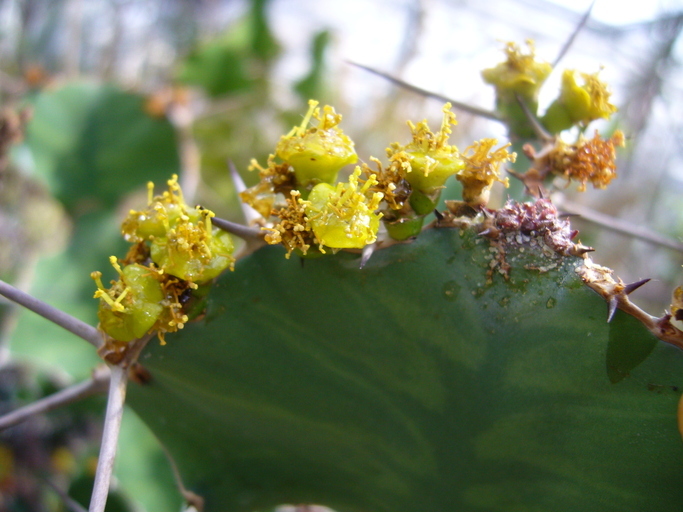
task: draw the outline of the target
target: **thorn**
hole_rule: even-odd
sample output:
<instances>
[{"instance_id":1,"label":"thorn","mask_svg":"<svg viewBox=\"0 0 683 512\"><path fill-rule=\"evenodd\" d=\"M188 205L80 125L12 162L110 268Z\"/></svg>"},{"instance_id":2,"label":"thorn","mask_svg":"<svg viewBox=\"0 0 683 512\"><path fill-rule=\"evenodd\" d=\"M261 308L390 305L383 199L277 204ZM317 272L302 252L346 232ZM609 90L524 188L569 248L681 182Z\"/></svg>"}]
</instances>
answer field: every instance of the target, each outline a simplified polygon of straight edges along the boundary
<instances>
[{"instance_id":1,"label":"thorn","mask_svg":"<svg viewBox=\"0 0 683 512\"><path fill-rule=\"evenodd\" d=\"M211 221L213 225L227 232L246 240L253 240L255 239L262 240L264 235L260 229L249 227L220 218L212 216Z\"/></svg>"},{"instance_id":2,"label":"thorn","mask_svg":"<svg viewBox=\"0 0 683 512\"><path fill-rule=\"evenodd\" d=\"M378 244L374 243L365 246L362 250L362 253L359 268L362 269L366 264L369 260L374 252Z\"/></svg>"},{"instance_id":3,"label":"thorn","mask_svg":"<svg viewBox=\"0 0 683 512\"><path fill-rule=\"evenodd\" d=\"M618 299L614 296L613 296L609 299L608 304L608 314L607 323L611 322L616 312L618 304Z\"/></svg>"},{"instance_id":4,"label":"thorn","mask_svg":"<svg viewBox=\"0 0 683 512\"><path fill-rule=\"evenodd\" d=\"M629 284L625 286L623 291L627 295L631 294L634 291L650 281L651 279L652 278L648 278Z\"/></svg>"},{"instance_id":5,"label":"thorn","mask_svg":"<svg viewBox=\"0 0 683 512\"><path fill-rule=\"evenodd\" d=\"M558 55L552 64L553 68L555 68L570 48L572 45L575 39L587 23L590 17L591 12L595 3L595 0L593 0L585 13L579 23L563 46Z\"/></svg>"},{"instance_id":6,"label":"thorn","mask_svg":"<svg viewBox=\"0 0 683 512\"><path fill-rule=\"evenodd\" d=\"M569 250L570 254L574 256L581 257L587 253L596 251L595 250L595 249L591 247L584 246L579 243L578 244L574 244L572 248Z\"/></svg>"},{"instance_id":7,"label":"thorn","mask_svg":"<svg viewBox=\"0 0 683 512\"><path fill-rule=\"evenodd\" d=\"M554 140L554 138L542 125L535 115L530 111L528 107L524 102L519 94L516 94L515 96L519 105L537 137L542 141L547 142Z\"/></svg>"},{"instance_id":8,"label":"thorn","mask_svg":"<svg viewBox=\"0 0 683 512\"><path fill-rule=\"evenodd\" d=\"M228 166L231 178L236 189L238 193L243 192L247 187L237 169L232 160L228 160Z\"/></svg>"},{"instance_id":9,"label":"thorn","mask_svg":"<svg viewBox=\"0 0 683 512\"><path fill-rule=\"evenodd\" d=\"M538 198L541 199L545 199L543 192L543 191L539 186L538 191Z\"/></svg>"},{"instance_id":10,"label":"thorn","mask_svg":"<svg viewBox=\"0 0 683 512\"><path fill-rule=\"evenodd\" d=\"M442 221L444 218L443 214L435 208L434 210L434 214L437 220L438 221Z\"/></svg>"},{"instance_id":11,"label":"thorn","mask_svg":"<svg viewBox=\"0 0 683 512\"><path fill-rule=\"evenodd\" d=\"M581 215L577 213L565 212L558 212L557 216L560 217L581 217Z\"/></svg>"},{"instance_id":12,"label":"thorn","mask_svg":"<svg viewBox=\"0 0 683 512\"><path fill-rule=\"evenodd\" d=\"M388 74L361 64L347 60L346 62L351 65L369 72L383 78L396 85L426 97L428 97L451 103L453 108L462 110L471 114L503 123L505 122L499 115L494 112L478 107L473 106L451 99L447 97L418 87L403 81Z\"/></svg>"},{"instance_id":13,"label":"thorn","mask_svg":"<svg viewBox=\"0 0 683 512\"><path fill-rule=\"evenodd\" d=\"M485 236L491 234L492 232L491 228L488 228L476 234L479 236Z\"/></svg>"},{"instance_id":14,"label":"thorn","mask_svg":"<svg viewBox=\"0 0 683 512\"><path fill-rule=\"evenodd\" d=\"M230 175L238 195L242 192L247 189L246 185L233 162L229 160L227 161ZM251 224L260 219L262 219L262 217L254 208L238 199L239 204L243 214L246 224Z\"/></svg>"},{"instance_id":15,"label":"thorn","mask_svg":"<svg viewBox=\"0 0 683 512\"><path fill-rule=\"evenodd\" d=\"M523 182L524 182L524 175L513 170L508 168L506 168L506 172L514 177L519 180Z\"/></svg>"}]
</instances>

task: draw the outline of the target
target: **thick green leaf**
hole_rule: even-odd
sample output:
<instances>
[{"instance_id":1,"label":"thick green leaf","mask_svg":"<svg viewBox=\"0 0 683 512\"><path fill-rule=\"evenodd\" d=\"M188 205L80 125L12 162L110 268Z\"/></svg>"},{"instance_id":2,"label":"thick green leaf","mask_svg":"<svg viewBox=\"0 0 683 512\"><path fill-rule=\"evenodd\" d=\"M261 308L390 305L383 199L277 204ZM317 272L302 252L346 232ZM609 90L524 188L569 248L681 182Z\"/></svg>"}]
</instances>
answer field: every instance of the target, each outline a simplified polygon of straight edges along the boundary
<instances>
[{"instance_id":1,"label":"thick green leaf","mask_svg":"<svg viewBox=\"0 0 683 512\"><path fill-rule=\"evenodd\" d=\"M389 512L453 511L656 512L679 509L683 500L683 447L676 425L676 406L683 383L683 354L659 342L649 357L615 385L606 372L610 334L604 301L581 283L573 269L581 260L570 258L547 272L522 268L536 259L531 250L507 256L513 267L509 282L496 275L492 285L485 284L490 253L487 241L453 230L430 230L413 243L379 250L362 271L358 269L359 256L347 253L311 260L284 259L281 247L266 247L239 262L234 272L223 276L212 292L206 318L167 338L168 346L152 345L141 361L153 376L149 385L133 387L129 395L134 409L175 456L187 485L207 498L207 511L248 511L284 503L321 503L342 511ZM618 313L614 325L629 326L629 319Z\"/></svg>"},{"instance_id":2,"label":"thick green leaf","mask_svg":"<svg viewBox=\"0 0 683 512\"><path fill-rule=\"evenodd\" d=\"M45 177L53 192L71 211L91 210L113 207L125 193L150 181L163 182L180 168L174 130L166 118L155 118L145 112L145 100L142 96L124 91L112 85L80 84L68 85L60 89L43 92L35 100L33 117L27 129L27 143L33 155L37 172Z\"/></svg>"}]
</instances>

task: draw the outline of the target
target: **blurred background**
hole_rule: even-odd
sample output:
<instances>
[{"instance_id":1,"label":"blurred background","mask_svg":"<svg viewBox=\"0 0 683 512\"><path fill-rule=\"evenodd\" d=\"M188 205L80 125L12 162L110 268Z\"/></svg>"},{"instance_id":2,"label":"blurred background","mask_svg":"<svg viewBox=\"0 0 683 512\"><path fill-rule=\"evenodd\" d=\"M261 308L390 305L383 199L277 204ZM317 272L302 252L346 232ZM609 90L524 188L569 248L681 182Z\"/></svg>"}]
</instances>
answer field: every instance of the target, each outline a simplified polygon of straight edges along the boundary
<instances>
[{"instance_id":1,"label":"blurred background","mask_svg":"<svg viewBox=\"0 0 683 512\"><path fill-rule=\"evenodd\" d=\"M503 42L534 39L539 58L553 62L591 4L582 0L346 0L0 0L0 277L89 323L96 323L91 270L107 271L107 256L125 251L117 227L128 210L145 204L147 180L155 181L158 190L173 173L179 174L187 197L232 220L243 221L226 162L232 160L248 185L258 178L247 170L251 157L264 163L281 135L300 122L310 97L333 105L345 117L341 127L354 139L360 158L382 157L389 142L409 140L405 120L440 122L442 102L405 90L350 63L365 65L419 87L468 104L493 110L494 90L482 82L479 71L503 61ZM654 281L634 294L635 301L656 315L669 306L672 287L683 284L683 45L683 0L635 2L596 0L590 18L541 92L541 111L556 97L562 68L600 74L610 84L619 113L608 123L594 124L600 131L624 130L628 146L619 153L619 176L606 191L577 192L575 186L559 187L556 199L583 216L571 219L583 242L597 248L594 260L613 269L627 282L651 276ZM46 480L76 496L81 485L87 498L104 400L95 398L0 435L0 510L7 502L17 510L61 510L61 501ZM86 377L98 360L90 347L34 315L0 302L0 413ZM117 471L123 510L178 510L181 502L165 458L146 428L131 414L126 415ZM483 136L507 140L503 125L459 111L452 141L462 149ZM616 224L639 237L613 231ZM500 205L509 193L501 188L497 200Z\"/></svg>"}]
</instances>

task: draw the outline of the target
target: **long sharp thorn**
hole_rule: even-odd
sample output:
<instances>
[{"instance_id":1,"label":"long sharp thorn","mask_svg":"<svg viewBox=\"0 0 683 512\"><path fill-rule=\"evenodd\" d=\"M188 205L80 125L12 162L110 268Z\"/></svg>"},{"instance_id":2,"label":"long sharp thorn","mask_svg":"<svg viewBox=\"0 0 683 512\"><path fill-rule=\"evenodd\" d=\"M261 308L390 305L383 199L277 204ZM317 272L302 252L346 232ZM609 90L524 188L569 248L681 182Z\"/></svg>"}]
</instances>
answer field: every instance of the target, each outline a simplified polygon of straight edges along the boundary
<instances>
[{"instance_id":1,"label":"long sharp thorn","mask_svg":"<svg viewBox=\"0 0 683 512\"><path fill-rule=\"evenodd\" d=\"M373 254L376 247L376 244L372 243L374 244L367 245L362 249L362 253L359 268L362 269L367 263Z\"/></svg>"},{"instance_id":2,"label":"long sharp thorn","mask_svg":"<svg viewBox=\"0 0 683 512\"><path fill-rule=\"evenodd\" d=\"M587 23L590 17L595 1L595 0L592 1L589 7L572 33L563 46L558 55L555 59L552 64L553 68L555 68L566 54L571 47L575 40L578 35Z\"/></svg>"},{"instance_id":3,"label":"long sharp thorn","mask_svg":"<svg viewBox=\"0 0 683 512\"><path fill-rule=\"evenodd\" d=\"M85 398L92 395L106 391L109 380L109 372L108 367L104 366L95 370L91 379L64 389L53 394L33 402L25 406L0 416L0 431L18 424L36 415L41 414Z\"/></svg>"},{"instance_id":4,"label":"long sharp thorn","mask_svg":"<svg viewBox=\"0 0 683 512\"><path fill-rule=\"evenodd\" d=\"M243 192L247 187L233 162L230 160L228 160L228 166L231 178L236 189L238 193Z\"/></svg>"},{"instance_id":5,"label":"long sharp thorn","mask_svg":"<svg viewBox=\"0 0 683 512\"><path fill-rule=\"evenodd\" d=\"M263 239L263 232L259 229L246 226L216 217L212 217L211 221L213 225L227 232L244 239L247 240Z\"/></svg>"},{"instance_id":6,"label":"long sharp thorn","mask_svg":"<svg viewBox=\"0 0 683 512\"><path fill-rule=\"evenodd\" d=\"M0 294L52 322L80 337L94 346L98 348L103 344L102 335L97 329L66 313L0 280Z\"/></svg>"},{"instance_id":7,"label":"long sharp thorn","mask_svg":"<svg viewBox=\"0 0 683 512\"><path fill-rule=\"evenodd\" d=\"M450 102L453 108L459 109L474 115L503 123L504 121L497 113L478 107L472 106L413 85L380 71L364 65L347 60L347 63L381 77L398 86L424 96L440 100L446 102Z\"/></svg>"},{"instance_id":8,"label":"long sharp thorn","mask_svg":"<svg viewBox=\"0 0 683 512\"><path fill-rule=\"evenodd\" d=\"M625 286L623 291L627 295L631 294L634 291L650 281L651 279L652 278L648 278L629 284Z\"/></svg>"},{"instance_id":9,"label":"long sharp thorn","mask_svg":"<svg viewBox=\"0 0 683 512\"><path fill-rule=\"evenodd\" d=\"M228 166L232 181L238 194L247 189L246 185L233 162L228 159ZM240 200L239 203L246 223L250 224L263 217L253 208Z\"/></svg>"},{"instance_id":10,"label":"long sharp thorn","mask_svg":"<svg viewBox=\"0 0 683 512\"><path fill-rule=\"evenodd\" d=\"M618 301L616 297L611 297L608 302L608 314L607 323L611 322L616 312L618 304Z\"/></svg>"},{"instance_id":11,"label":"long sharp thorn","mask_svg":"<svg viewBox=\"0 0 683 512\"><path fill-rule=\"evenodd\" d=\"M517 101L535 133L539 140L546 142L552 141L554 137L542 126L540 122L535 115L531 112L526 104L520 96L521 95L516 94L515 96Z\"/></svg>"},{"instance_id":12,"label":"long sharp thorn","mask_svg":"<svg viewBox=\"0 0 683 512\"><path fill-rule=\"evenodd\" d=\"M56 484L48 478L43 478L43 480L57 495L62 501L65 507L72 512L88 512L82 505L72 498L63 490Z\"/></svg>"}]
</instances>

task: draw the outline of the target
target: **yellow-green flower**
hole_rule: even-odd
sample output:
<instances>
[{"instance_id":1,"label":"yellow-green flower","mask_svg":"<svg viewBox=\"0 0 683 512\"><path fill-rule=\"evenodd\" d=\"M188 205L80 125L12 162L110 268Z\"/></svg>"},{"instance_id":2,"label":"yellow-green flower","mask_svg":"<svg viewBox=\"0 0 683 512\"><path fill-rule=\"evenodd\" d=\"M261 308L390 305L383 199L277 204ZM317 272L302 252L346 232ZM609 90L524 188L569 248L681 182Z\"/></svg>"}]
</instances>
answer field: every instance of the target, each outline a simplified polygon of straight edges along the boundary
<instances>
[{"instance_id":1,"label":"yellow-green flower","mask_svg":"<svg viewBox=\"0 0 683 512\"><path fill-rule=\"evenodd\" d=\"M293 167L296 180L299 190L303 189L318 183L325 183L334 184L338 171L345 166L357 162L357 157L352 140L337 127L343 117L336 113L333 107L325 105L322 110L317 108L318 102L310 99L309 104L309 110L300 126L295 127L279 141L275 152L276 156ZM312 117L318 120L318 126L307 128Z\"/></svg>"},{"instance_id":2,"label":"yellow-green flower","mask_svg":"<svg viewBox=\"0 0 683 512\"><path fill-rule=\"evenodd\" d=\"M394 169L414 188L425 194L431 194L443 187L447 179L462 169L464 165L456 146L447 144L449 136L452 132L451 125L457 125L454 113L450 111L451 104L447 103L443 108L443 119L439 132L433 133L425 120L415 125L408 120L408 125L412 134L412 141L406 147L394 142L387 150L387 154Z\"/></svg>"},{"instance_id":3,"label":"yellow-green flower","mask_svg":"<svg viewBox=\"0 0 683 512\"><path fill-rule=\"evenodd\" d=\"M347 183L338 183L336 187L323 183L317 185L313 188L305 205L305 212L312 230L320 245L320 250L324 252L323 245L334 249L349 248L361 248L376 241L381 213L376 212L383 197L382 193L376 192L370 195L369 189L378 182L372 174L361 187L359 180L361 173L361 167L357 167Z\"/></svg>"},{"instance_id":4,"label":"yellow-green flower","mask_svg":"<svg viewBox=\"0 0 683 512\"><path fill-rule=\"evenodd\" d=\"M100 299L100 305L98 309L98 316L102 330L117 341L128 342L143 336L152 329L161 315L164 308L161 303L164 297L162 287L155 275L155 271L138 264L127 265L122 270L115 257L111 256L110 261L119 274L119 280L115 281L110 289L106 289L101 280L101 272L94 272L90 275L95 281L98 289L93 297Z\"/></svg>"},{"instance_id":5,"label":"yellow-green flower","mask_svg":"<svg viewBox=\"0 0 683 512\"><path fill-rule=\"evenodd\" d=\"M578 73L573 70L565 70L563 74L560 95L548 108L541 121L546 128L554 134L577 125L584 127L594 120L602 118L607 119L618 109L609 100L611 94L608 90L607 85L599 79L598 74ZM577 79L577 74L581 76L581 84Z\"/></svg>"},{"instance_id":6,"label":"yellow-green flower","mask_svg":"<svg viewBox=\"0 0 683 512\"><path fill-rule=\"evenodd\" d=\"M165 236L156 238L152 241L150 251L152 260L165 272L186 281L199 284L205 283L216 277L224 270L233 265L234 261L232 255L234 248L232 240L229 234L217 228L212 227L211 220L213 213L208 210L193 209L180 216L174 225L170 227Z\"/></svg>"},{"instance_id":7,"label":"yellow-green flower","mask_svg":"<svg viewBox=\"0 0 683 512\"><path fill-rule=\"evenodd\" d=\"M524 53L516 43L512 42L506 43L505 50L507 60L494 67L482 71L483 80L496 88L497 98L515 101L515 94L519 94L524 99L536 103L539 89L552 71L552 64L536 60L535 53L535 47L532 40L527 40L528 52Z\"/></svg>"}]
</instances>

